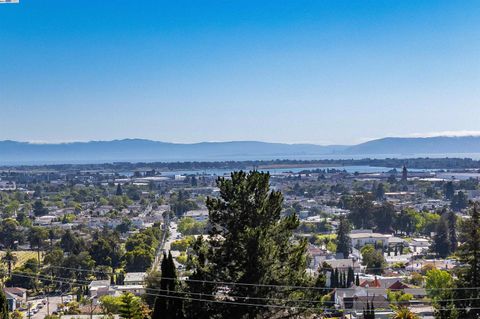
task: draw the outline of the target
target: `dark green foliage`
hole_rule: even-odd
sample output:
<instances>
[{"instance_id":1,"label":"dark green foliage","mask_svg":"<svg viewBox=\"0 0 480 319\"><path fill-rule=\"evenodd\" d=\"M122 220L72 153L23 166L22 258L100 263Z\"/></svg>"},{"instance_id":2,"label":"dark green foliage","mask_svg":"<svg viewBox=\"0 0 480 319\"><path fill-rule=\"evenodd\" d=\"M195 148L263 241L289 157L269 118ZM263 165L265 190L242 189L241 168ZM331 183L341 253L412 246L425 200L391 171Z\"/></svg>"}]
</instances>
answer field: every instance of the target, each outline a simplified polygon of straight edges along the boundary
<instances>
[{"instance_id":1,"label":"dark green foliage","mask_svg":"<svg viewBox=\"0 0 480 319\"><path fill-rule=\"evenodd\" d=\"M9 315L8 306L7 300L2 288L0 286L0 319L9 319Z\"/></svg>"},{"instance_id":2,"label":"dark green foliage","mask_svg":"<svg viewBox=\"0 0 480 319\"><path fill-rule=\"evenodd\" d=\"M104 230L103 234L98 232L93 235L93 239L92 243L89 248L89 252L92 258L97 265L109 266L115 268L119 267L122 256L119 237L117 233Z\"/></svg>"},{"instance_id":3,"label":"dark green foliage","mask_svg":"<svg viewBox=\"0 0 480 319\"><path fill-rule=\"evenodd\" d=\"M85 249L85 243L81 238L71 231L67 230L63 236L61 238L60 242L60 246L64 251L68 253L77 254L81 252Z\"/></svg>"},{"instance_id":4,"label":"dark green foliage","mask_svg":"<svg viewBox=\"0 0 480 319\"><path fill-rule=\"evenodd\" d=\"M40 263L40 252L41 248L45 246L46 241L48 238L48 231L46 228L38 226L34 226L29 229L28 239L32 248L36 248L38 256L38 260Z\"/></svg>"},{"instance_id":5,"label":"dark green foliage","mask_svg":"<svg viewBox=\"0 0 480 319\"><path fill-rule=\"evenodd\" d=\"M379 275L382 273L383 268L385 265L385 259L381 250L375 249L373 245L365 245L361 250L362 255L363 259L363 263L367 268L367 272Z\"/></svg>"},{"instance_id":6,"label":"dark green foliage","mask_svg":"<svg viewBox=\"0 0 480 319\"><path fill-rule=\"evenodd\" d=\"M184 317L183 312L183 303L181 299L158 296L155 300L154 309L151 318L154 319L180 319ZM160 287L161 295L174 296L178 296L177 292L178 286L176 270L172 255L169 253L168 257L164 253L161 265L161 274Z\"/></svg>"},{"instance_id":7,"label":"dark green foliage","mask_svg":"<svg viewBox=\"0 0 480 319\"><path fill-rule=\"evenodd\" d=\"M116 195L118 196L122 196L123 195L123 191L121 186L119 182L117 185L116 191Z\"/></svg>"},{"instance_id":8,"label":"dark green foliage","mask_svg":"<svg viewBox=\"0 0 480 319\"><path fill-rule=\"evenodd\" d=\"M441 258L445 258L450 255L451 251L451 242L449 236L449 230L447 221L445 215L443 215L438 222L436 229L436 233L434 237L433 249L437 255Z\"/></svg>"},{"instance_id":9,"label":"dark green foliage","mask_svg":"<svg viewBox=\"0 0 480 319\"><path fill-rule=\"evenodd\" d=\"M352 286L352 285L354 282L355 278L354 278L355 276L354 271L352 267L350 267L348 268L347 279L347 288Z\"/></svg>"},{"instance_id":10,"label":"dark green foliage","mask_svg":"<svg viewBox=\"0 0 480 319\"><path fill-rule=\"evenodd\" d=\"M448 200L452 200L454 196L455 191L453 182L451 180L444 185L444 190L445 198Z\"/></svg>"},{"instance_id":11,"label":"dark green foliage","mask_svg":"<svg viewBox=\"0 0 480 319\"><path fill-rule=\"evenodd\" d=\"M147 270L151 265L155 257L155 251L159 244L162 232L158 224L153 227L145 229L129 237L125 245L126 253L124 256L126 270L129 272L142 272Z\"/></svg>"},{"instance_id":12,"label":"dark green foliage","mask_svg":"<svg viewBox=\"0 0 480 319\"><path fill-rule=\"evenodd\" d=\"M187 192L183 191L179 191L177 194L173 194L170 200L170 203L171 209L175 214L177 217L181 217L184 213L190 210L194 210L199 208L199 206L193 201L189 199L189 196Z\"/></svg>"},{"instance_id":13,"label":"dark green foliage","mask_svg":"<svg viewBox=\"0 0 480 319\"><path fill-rule=\"evenodd\" d=\"M452 252L455 252L458 246L458 242L456 228L457 220L455 212L451 211L450 210L447 214L447 219L449 231L450 247Z\"/></svg>"},{"instance_id":14,"label":"dark green foliage","mask_svg":"<svg viewBox=\"0 0 480 319\"><path fill-rule=\"evenodd\" d=\"M40 200L36 200L33 205L33 209L34 215L38 217L41 216L47 215L49 213L48 209L44 206L44 203Z\"/></svg>"},{"instance_id":15,"label":"dark green foliage","mask_svg":"<svg viewBox=\"0 0 480 319\"><path fill-rule=\"evenodd\" d=\"M142 319L141 302L139 298L130 293L126 293L121 296L121 302L119 312L120 312L120 316L124 319Z\"/></svg>"},{"instance_id":16,"label":"dark green foliage","mask_svg":"<svg viewBox=\"0 0 480 319\"><path fill-rule=\"evenodd\" d=\"M376 188L375 191L375 199L378 200L384 200L385 198L385 187L383 183L379 183Z\"/></svg>"},{"instance_id":17,"label":"dark green foliage","mask_svg":"<svg viewBox=\"0 0 480 319\"><path fill-rule=\"evenodd\" d=\"M349 236L350 230L350 226L348 220L343 216L341 216L340 219L338 228L337 233L337 246L336 253L340 253L344 256L341 258L348 258L349 255L351 251L351 241Z\"/></svg>"},{"instance_id":18,"label":"dark green foliage","mask_svg":"<svg viewBox=\"0 0 480 319\"><path fill-rule=\"evenodd\" d=\"M375 319L375 309L372 301L370 304L367 300L367 306L365 310L364 308L363 315L363 319Z\"/></svg>"},{"instance_id":19,"label":"dark green foliage","mask_svg":"<svg viewBox=\"0 0 480 319\"><path fill-rule=\"evenodd\" d=\"M463 224L461 233L461 237L463 244L459 246L458 253L460 260L465 266L461 268L458 274L457 287L460 288L456 291L456 300L455 305L461 315L458 317L477 318L480 316L480 289L468 289L472 287L480 287L480 215L477 202L472 207L470 214L471 218L466 220Z\"/></svg>"},{"instance_id":20,"label":"dark green foliage","mask_svg":"<svg viewBox=\"0 0 480 319\"><path fill-rule=\"evenodd\" d=\"M373 216L374 220L377 230L381 233L391 233L392 231L396 216L394 207L391 203L385 202L380 205L381 206L376 206L373 210Z\"/></svg>"},{"instance_id":21,"label":"dark green foliage","mask_svg":"<svg viewBox=\"0 0 480 319\"><path fill-rule=\"evenodd\" d=\"M371 196L367 194L363 194L365 195L356 196L352 199L347 207L351 212L348 217L356 229L365 229L374 228L375 225L373 215L373 205Z\"/></svg>"},{"instance_id":22,"label":"dark green foliage","mask_svg":"<svg viewBox=\"0 0 480 319\"><path fill-rule=\"evenodd\" d=\"M4 245L7 249L16 249L17 243L22 243L25 239L19 224L16 220L11 218L7 218L2 220L0 226L0 243Z\"/></svg>"},{"instance_id":23,"label":"dark green foliage","mask_svg":"<svg viewBox=\"0 0 480 319\"><path fill-rule=\"evenodd\" d=\"M468 207L468 198L466 194L464 192L460 191L458 193L454 195L451 201L451 208L455 211L459 211Z\"/></svg>"},{"instance_id":24,"label":"dark green foliage","mask_svg":"<svg viewBox=\"0 0 480 319\"><path fill-rule=\"evenodd\" d=\"M223 292L230 301L245 302L240 296L260 297L268 300L250 299L249 303L276 304L278 299L291 299L295 294L301 299L313 298L304 291L294 294L297 290L293 288L280 291L271 287L255 286L255 284L297 285L306 286L315 284L308 277L306 273L307 260L306 256L307 240L291 241L293 231L300 225L296 214L281 218L283 199L281 192L270 191L269 174L254 171L249 173L235 172L231 174L231 179L219 178L220 198L207 198L207 206L209 210L209 220L212 226L209 232L210 237L209 241L198 240L193 246L188 266L192 273L191 279L251 283L251 286L232 286L227 292ZM264 307L249 307L230 305L192 302L187 309L190 318L245 318L266 317L276 309ZM210 284L196 282L189 284L189 292L204 292L206 298L219 292L222 287Z\"/></svg>"}]
</instances>

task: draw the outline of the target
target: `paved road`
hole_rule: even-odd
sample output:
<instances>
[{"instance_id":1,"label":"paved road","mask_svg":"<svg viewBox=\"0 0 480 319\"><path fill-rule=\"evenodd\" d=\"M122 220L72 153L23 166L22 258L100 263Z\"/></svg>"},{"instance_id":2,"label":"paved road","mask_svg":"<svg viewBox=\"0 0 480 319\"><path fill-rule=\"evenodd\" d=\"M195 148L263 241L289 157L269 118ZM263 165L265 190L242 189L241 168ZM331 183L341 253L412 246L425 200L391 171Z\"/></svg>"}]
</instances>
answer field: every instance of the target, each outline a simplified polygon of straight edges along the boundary
<instances>
[{"instance_id":1,"label":"paved road","mask_svg":"<svg viewBox=\"0 0 480 319\"><path fill-rule=\"evenodd\" d=\"M59 296L53 296L48 298L49 300L49 307L50 315L51 313L57 310L57 305L61 303L61 297ZM46 315L47 317L47 305L44 305L38 312L31 317L33 319L43 319ZM38 300L33 300L31 301L33 305L31 306L33 307L44 299L40 299ZM28 316L25 317L28 318Z\"/></svg>"},{"instance_id":2,"label":"paved road","mask_svg":"<svg viewBox=\"0 0 480 319\"><path fill-rule=\"evenodd\" d=\"M166 253L170 250L172 242L180 238L181 238L181 234L178 232L177 227L177 223L173 221L169 221L168 225L169 235L165 237L165 238L162 244L158 250L157 253L155 260L154 266L156 270L160 270L161 262L163 255L164 251ZM174 260L175 264L178 268L179 264L175 261Z\"/></svg>"},{"instance_id":3,"label":"paved road","mask_svg":"<svg viewBox=\"0 0 480 319\"><path fill-rule=\"evenodd\" d=\"M167 232L165 231L162 238L161 242L157 250L155 258L153 265L153 269L159 271L160 269L161 260L163 253L165 250L165 246L167 242L168 238ZM165 228L166 230L167 228L170 232L171 225L170 216L168 213L167 216L164 222Z\"/></svg>"}]
</instances>

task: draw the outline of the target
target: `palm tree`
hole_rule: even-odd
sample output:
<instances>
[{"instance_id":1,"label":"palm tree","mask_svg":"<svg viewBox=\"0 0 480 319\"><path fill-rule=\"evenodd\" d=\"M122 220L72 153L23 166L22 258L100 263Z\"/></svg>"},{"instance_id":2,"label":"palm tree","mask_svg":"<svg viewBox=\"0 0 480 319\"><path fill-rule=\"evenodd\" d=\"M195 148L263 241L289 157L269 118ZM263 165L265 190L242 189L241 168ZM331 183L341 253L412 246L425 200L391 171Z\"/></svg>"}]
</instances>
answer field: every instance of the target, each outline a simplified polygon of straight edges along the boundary
<instances>
[{"instance_id":1,"label":"palm tree","mask_svg":"<svg viewBox=\"0 0 480 319\"><path fill-rule=\"evenodd\" d=\"M40 253L41 248L44 246L45 242L49 235L47 230L45 228L37 226L35 226L30 229L29 235L29 239L30 245L32 248L36 247L38 263L40 264L41 260Z\"/></svg>"},{"instance_id":2,"label":"palm tree","mask_svg":"<svg viewBox=\"0 0 480 319\"><path fill-rule=\"evenodd\" d=\"M11 276L12 266L13 264L17 262L18 259L17 258L12 252L10 249L8 249L5 254L2 258L1 261L7 265L8 269L8 274L9 278Z\"/></svg>"},{"instance_id":3,"label":"palm tree","mask_svg":"<svg viewBox=\"0 0 480 319\"><path fill-rule=\"evenodd\" d=\"M395 308L395 312L392 318L393 319L419 319L419 316L411 311L408 307L402 306L400 306Z\"/></svg>"}]
</instances>

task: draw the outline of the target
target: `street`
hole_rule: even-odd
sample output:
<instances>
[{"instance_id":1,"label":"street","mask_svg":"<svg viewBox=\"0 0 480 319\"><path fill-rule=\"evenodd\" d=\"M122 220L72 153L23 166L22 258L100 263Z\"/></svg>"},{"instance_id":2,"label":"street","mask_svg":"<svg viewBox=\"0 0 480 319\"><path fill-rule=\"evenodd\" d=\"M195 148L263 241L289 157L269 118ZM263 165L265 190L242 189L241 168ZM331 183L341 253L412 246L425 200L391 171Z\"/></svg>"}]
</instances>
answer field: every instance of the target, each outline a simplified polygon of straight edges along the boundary
<instances>
[{"instance_id":1,"label":"street","mask_svg":"<svg viewBox=\"0 0 480 319\"><path fill-rule=\"evenodd\" d=\"M49 310L48 308L46 304L35 314L30 318L35 319L41 319L45 318L46 315L47 317L47 308L51 314L55 311L57 310L57 305L62 303L61 302L61 297L59 296L52 296L48 298L49 302ZM34 307L43 300L46 298L42 298L42 299L35 300L31 300L32 304L32 308ZM28 318L28 316L25 317Z\"/></svg>"}]
</instances>

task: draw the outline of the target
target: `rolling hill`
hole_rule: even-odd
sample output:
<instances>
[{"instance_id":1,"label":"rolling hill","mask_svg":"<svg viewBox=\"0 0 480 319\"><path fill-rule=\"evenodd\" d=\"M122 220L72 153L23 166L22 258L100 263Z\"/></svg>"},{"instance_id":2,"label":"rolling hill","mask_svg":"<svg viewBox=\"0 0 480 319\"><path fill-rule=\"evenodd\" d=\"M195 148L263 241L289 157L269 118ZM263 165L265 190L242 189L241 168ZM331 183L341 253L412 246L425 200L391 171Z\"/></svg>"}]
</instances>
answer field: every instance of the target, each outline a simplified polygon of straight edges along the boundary
<instances>
[{"instance_id":1,"label":"rolling hill","mask_svg":"<svg viewBox=\"0 0 480 319\"><path fill-rule=\"evenodd\" d=\"M0 164L59 163L94 163L128 161L132 162L147 161L212 161L262 159L313 159L317 158L362 156L367 157L374 157L378 155L396 157L394 156L412 154L433 155L464 154L480 153L480 137L472 136L459 137L400 138L391 137L373 140L361 144L349 146L336 145L324 146L312 144L288 144L251 141L217 142L208 142L189 144L170 143L141 139L129 139L106 141L77 142L53 144L40 144L12 141L0 141Z\"/></svg>"}]
</instances>

